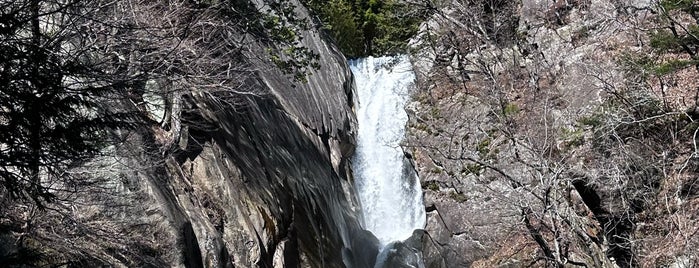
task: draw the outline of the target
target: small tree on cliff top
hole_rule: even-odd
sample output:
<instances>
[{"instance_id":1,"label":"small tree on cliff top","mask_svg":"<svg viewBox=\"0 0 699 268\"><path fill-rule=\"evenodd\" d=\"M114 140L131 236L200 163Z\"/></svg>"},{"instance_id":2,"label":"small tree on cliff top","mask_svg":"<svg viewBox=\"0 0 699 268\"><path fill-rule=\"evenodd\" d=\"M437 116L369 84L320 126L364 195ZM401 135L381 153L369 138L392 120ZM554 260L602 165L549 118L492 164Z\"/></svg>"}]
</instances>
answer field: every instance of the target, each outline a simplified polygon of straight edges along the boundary
<instances>
[{"instance_id":1,"label":"small tree on cliff top","mask_svg":"<svg viewBox=\"0 0 699 268\"><path fill-rule=\"evenodd\" d=\"M358 57L399 53L404 52L407 48L407 41L415 35L421 22L429 16L430 11L423 6L392 0L333 0L329 1L307 0L309 6L320 18L324 26L347 57Z\"/></svg>"}]
</instances>

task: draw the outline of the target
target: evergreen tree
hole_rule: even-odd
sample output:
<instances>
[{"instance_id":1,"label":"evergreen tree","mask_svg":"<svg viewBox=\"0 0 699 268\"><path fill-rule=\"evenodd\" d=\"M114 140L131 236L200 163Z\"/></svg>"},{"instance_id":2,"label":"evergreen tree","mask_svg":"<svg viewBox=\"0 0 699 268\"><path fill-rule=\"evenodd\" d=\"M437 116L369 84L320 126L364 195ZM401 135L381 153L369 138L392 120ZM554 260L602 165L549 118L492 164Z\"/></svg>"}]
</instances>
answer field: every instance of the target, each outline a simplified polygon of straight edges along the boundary
<instances>
[{"instance_id":1,"label":"evergreen tree","mask_svg":"<svg viewBox=\"0 0 699 268\"><path fill-rule=\"evenodd\" d=\"M659 9L661 16L659 16L659 28L656 33L651 34L650 46L660 55L670 53L678 56L658 62L654 69L656 74L663 75L688 67L693 66L699 68L699 3L692 0L663 0L659 2Z\"/></svg>"},{"instance_id":2,"label":"evergreen tree","mask_svg":"<svg viewBox=\"0 0 699 268\"><path fill-rule=\"evenodd\" d=\"M291 1L278 1L266 6L270 9L261 11L248 1L106 1L56 0L52 1L20 0L0 2L0 195L32 200L39 204L52 200L59 186L80 183L66 171L99 154L106 146L118 141L123 133L136 130L147 139L153 139L152 128L161 128L175 132L180 123L180 111L171 107L170 99L186 99L185 94L202 93L212 97L226 96L220 100L235 106L239 94L264 94L242 86L243 80L253 72L242 59L242 48L247 45L235 33L253 35L266 49L272 60L283 72L302 82L310 68L318 68L318 55L302 45L298 31L308 28L306 18L298 17ZM147 95L165 100L154 109L169 113L169 119L156 119L148 112L150 104Z\"/></svg>"},{"instance_id":3,"label":"evergreen tree","mask_svg":"<svg viewBox=\"0 0 699 268\"><path fill-rule=\"evenodd\" d=\"M323 24L346 56L352 58L373 55L379 55L401 53L405 52L408 40L416 34L420 24L430 13L418 6L392 0L331 0L327 2L318 0L308 0L307 3L314 12L319 15Z\"/></svg>"},{"instance_id":4,"label":"evergreen tree","mask_svg":"<svg viewBox=\"0 0 699 268\"><path fill-rule=\"evenodd\" d=\"M37 0L25 0L2 4L0 15L4 23L0 23L0 167L0 193L8 194L17 198L28 198L40 203L51 200L53 196L48 181L59 178L63 180L69 179L65 169L96 154L103 142L101 131L108 127L129 127L136 119L131 113L113 113L97 104L97 100L111 93L119 92L129 86L123 81L94 80L105 74L93 67L88 59L92 56L79 47L82 36L71 28L77 26L64 17L51 14L75 12L83 7L80 1L64 1L47 4Z\"/></svg>"}]
</instances>

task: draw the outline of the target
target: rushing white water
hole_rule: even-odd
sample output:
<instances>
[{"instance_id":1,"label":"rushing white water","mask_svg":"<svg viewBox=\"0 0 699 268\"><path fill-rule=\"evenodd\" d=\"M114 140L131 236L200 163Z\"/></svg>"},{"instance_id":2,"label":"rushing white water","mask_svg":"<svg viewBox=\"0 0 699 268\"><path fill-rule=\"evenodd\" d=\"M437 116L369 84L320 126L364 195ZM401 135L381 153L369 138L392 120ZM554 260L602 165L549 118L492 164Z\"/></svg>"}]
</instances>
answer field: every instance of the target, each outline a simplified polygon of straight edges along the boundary
<instances>
[{"instance_id":1,"label":"rushing white water","mask_svg":"<svg viewBox=\"0 0 699 268\"><path fill-rule=\"evenodd\" d=\"M425 222L425 215L420 184L414 171L406 159L399 145L404 136L404 129L408 118L404 108L409 96L409 88L413 85L415 77L407 56L393 57L367 58L350 61L350 66L355 77L358 95L358 146L354 159L353 168L355 172L355 185L363 212L363 220L364 228L372 232L379 240L382 247L394 241L401 241L410 237L415 229L423 229Z\"/></svg>"}]
</instances>

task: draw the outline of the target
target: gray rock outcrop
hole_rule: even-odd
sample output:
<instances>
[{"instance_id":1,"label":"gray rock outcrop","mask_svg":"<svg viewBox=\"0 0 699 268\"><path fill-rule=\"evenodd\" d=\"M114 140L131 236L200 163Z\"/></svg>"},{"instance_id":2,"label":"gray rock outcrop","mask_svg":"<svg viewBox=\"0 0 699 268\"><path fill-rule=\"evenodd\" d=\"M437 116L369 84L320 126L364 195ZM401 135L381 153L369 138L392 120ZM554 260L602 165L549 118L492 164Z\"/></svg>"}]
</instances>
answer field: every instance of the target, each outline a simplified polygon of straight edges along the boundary
<instances>
[{"instance_id":1,"label":"gray rock outcrop","mask_svg":"<svg viewBox=\"0 0 699 268\"><path fill-rule=\"evenodd\" d=\"M309 74L305 83L296 82L282 72L269 60L258 58L265 53L263 46L252 43L247 52L248 62L257 72L245 84L260 88L260 96L247 96L232 108L207 96L193 96L196 111L209 130L191 130L189 137L196 137L188 142L205 144L199 153L191 156L180 166L170 165L169 175L185 183L192 190L176 195L178 200L184 200L171 205L183 207L186 218L190 220L206 266L225 266L231 263L243 267L366 267L372 265L376 250L376 242L372 235L360 229L356 216L356 206L351 184L351 172L348 161L354 149L355 142L356 120L352 110L353 83L351 74L341 53L315 30L304 31L302 45L319 54L320 69ZM215 211L217 222L202 213L202 209ZM228 255L228 259L222 259L221 254Z\"/></svg>"},{"instance_id":2,"label":"gray rock outcrop","mask_svg":"<svg viewBox=\"0 0 699 268\"><path fill-rule=\"evenodd\" d=\"M426 267L664 267L696 254L689 244L695 245L699 240L686 236L696 225L682 229L668 226L666 218L687 224L696 213L696 195L683 190L695 185L696 174L687 167L696 163L691 157L694 127L686 127L695 120L680 116L692 105L686 92L698 75L694 68L683 69L679 74L666 76L653 74L653 59L673 56L658 54L648 44L662 15L651 1L574 1L447 1L423 27L421 35L412 44L418 49L414 59L419 88L407 108L410 118L404 150L412 156L421 179L427 213L426 235L423 244Z\"/></svg>"},{"instance_id":3,"label":"gray rock outcrop","mask_svg":"<svg viewBox=\"0 0 699 268\"><path fill-rule=\"evenodd\" d=\"M314 25L298 32L301 36L298 46L306 48L317 56L318 69L309 68L303 79L297 79L280 68L279 63L272 60L269 54L286 48L272 44L248 32L229 33L247 42L236 62L246 74L240 76L240 90L206 92L194 90L189 94L146 97L152 103L166 104L163 111L148 107L158 120L169 120L168 128L156 125L128 136L122 144L105 150L105 156L93 160L81 170L86 176L103 178L100 191L80 191L69 198L85 202L59 201L52 210L34 214L29 206L15 206L10 200L3 200L9 207L1 239L38 250L48 263L59 262L77 266L236 267L372 267L378 251L378 240L359 226L349 161L355 147L356 119L353 110L354 82L345 58ZM297 18L311 20L307 10L297 1L293 1ZM22 256L19 247L7 246L0 250L1 256ZM17 258L9 257L0 261L10 266ZM267 1L257 1L257 8L264 11ZM32 226L17 224L30 221Z\"/></svg>"}]
</instances>

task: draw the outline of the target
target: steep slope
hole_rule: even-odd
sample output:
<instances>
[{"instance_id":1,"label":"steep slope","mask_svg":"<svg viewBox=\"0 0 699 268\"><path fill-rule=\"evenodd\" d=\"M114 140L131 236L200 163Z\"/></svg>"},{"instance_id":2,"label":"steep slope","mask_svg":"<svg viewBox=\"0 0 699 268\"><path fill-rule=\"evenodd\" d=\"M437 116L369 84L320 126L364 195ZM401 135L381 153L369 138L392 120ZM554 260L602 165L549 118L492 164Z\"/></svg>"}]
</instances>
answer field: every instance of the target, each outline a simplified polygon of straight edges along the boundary
<instances>
[{"instance_id":1,"label":"steep slope","mask_svg":"<svg viewBox=\"0 0 699 268\"><path fill-rule=\"evenodd\" d=\"M195 90L184 94L172 93L137 96L146 102L166 104L153 108L143 104L134 107L164 121L124 136L122 144L104 149L103 155L72 171L100 184L82 186L60 198L46 210L36 210L33 205L4 199L1 234L0 266L27 263L34 265L61 264L73 266L298 267L368 267L373 265L378 245L376 238L359 227L348 159L355 149L356 119L353 110L353 78L342 54L313 25L298 32L300 36L297 46L309 49L320 66L316 69L309 68L301 79L286 71L274 52L289 49L246 31L226 33L246 42L237 59L227 64L241 66L245 74L235 76L244 92L232 90L209 91ZM310 20L307 11L296 1L289 1L297 18ZM150 90L168 93L167 86L156 81L142 85L164 90ZM274 1L257 1L252 5L264 12Z\"/></svg>"},{"instance_id":2,"label":"steep slope","mask_svg":"<svg viewBox=\"0 0 699 268\"><path fill-rule=\"evenodd\" d=\"M412 44L418 49L414 60L420 88L407 108L411 117L405 149L413 158L422 182L427 213L427 234L424 240L426 267L666 267L690 267L695 262L698 226L692 222L698 215L696 194L691 193L696 181L694 150L696 127L691 112L697 104L691 101L697 74L694 65L670 75L659 72L652 59L683 58L679 55L658 55L649 45L655 29L664 23L663 10L650 1L594 1L447 1L421 31L421 36ZM686 26L692 18L677 16L675 23Z\"/></svg>"},{"instance_id":3,"label":"steep slope","mask_svg":"<svg viewBox=\"0 0 699 268\"><path fill-rule=\"evenodd\" d=\"M239 174L237 181L227 187L235 192L226 194L238 205L232 207L226 202L221 202L220 208L236 213L226 213L226 217L239 219L229 223L229 227L248 229L240 242L260 240L260 253L269 261L279 247L289 244L285 250L298 251L296 243L300 243L303 254L309 258L312 266L342 266L342 261L371 261L371 255L358 257L354 243L365 243L361 237L372 237L359 229L355 214L348 159L354 150L356 122L352 109L353 84L351 75L343 57L319 36L319 32L310 32L305 36L303 45L319 53L322 68L308 76L308 82L292 87L288 78L269 62L257 61L253 65L262 70L259 76L251 82L268 88L268 97L252 97L235 110L221 109L220 104L198 96L196 102L205 120L219 129L210 134L218 148L204 149L202 155L224 151L228 157L217 161L213 165L203 158L195 159L191 164L193 169L205 169L194 173L195 180L211 181L207 174L216 174L220 168L225 173ZM371 251L372 243L367 243L356 249ZM250 51L251 59L264 51ZM285 258L300 258L284 254ZM215 192L204 193L218 197ZM288 262L284 267L296 265ZM233 232L232 237L240 235Z\"/></svg>"}]
</instances>

